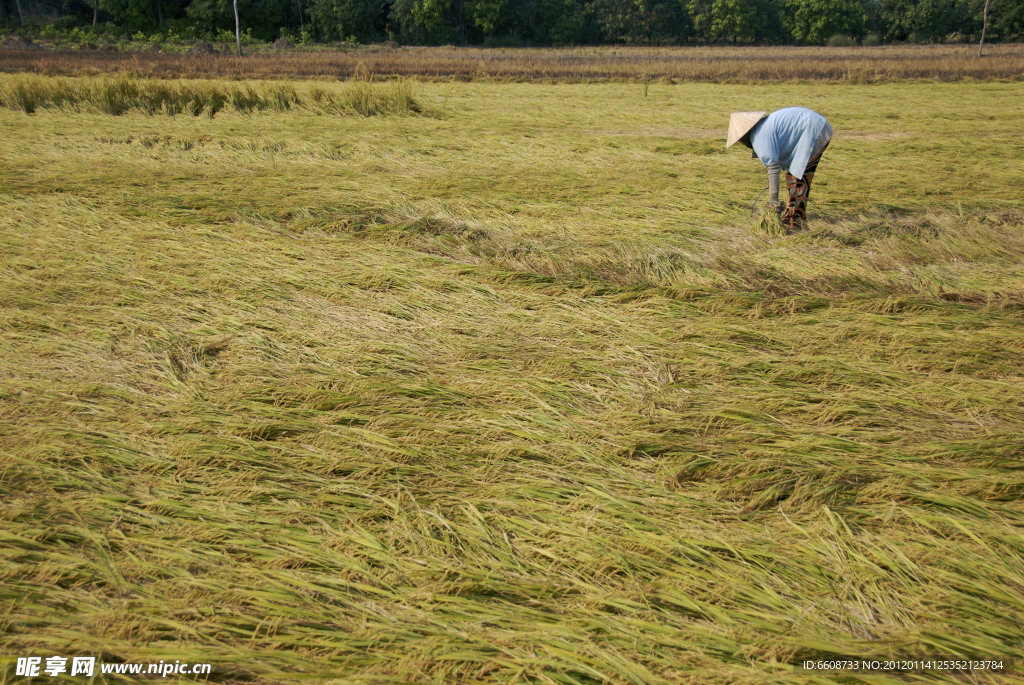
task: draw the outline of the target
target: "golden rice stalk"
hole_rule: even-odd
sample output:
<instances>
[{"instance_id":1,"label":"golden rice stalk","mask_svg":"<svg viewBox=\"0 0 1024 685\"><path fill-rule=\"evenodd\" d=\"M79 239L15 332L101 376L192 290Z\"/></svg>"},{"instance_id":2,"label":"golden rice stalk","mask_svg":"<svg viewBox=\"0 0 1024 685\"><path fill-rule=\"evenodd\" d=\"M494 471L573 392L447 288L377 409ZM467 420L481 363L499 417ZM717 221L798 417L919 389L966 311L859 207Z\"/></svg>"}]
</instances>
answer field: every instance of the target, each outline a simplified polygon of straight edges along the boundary
<instances>
[{"instance_id":1,"label":"golden rice stalk","mask_svg":"<svg viewBox=\"0 0 1024 685\"><path fill-rule=\"evenodd\" d=\"M760 210L752 226L752 233L759 235L764 235L770 237L778 237L785 236L787 232L786 228L782 223L778 212L770 208Z\"/></svg>"}]
</instances>

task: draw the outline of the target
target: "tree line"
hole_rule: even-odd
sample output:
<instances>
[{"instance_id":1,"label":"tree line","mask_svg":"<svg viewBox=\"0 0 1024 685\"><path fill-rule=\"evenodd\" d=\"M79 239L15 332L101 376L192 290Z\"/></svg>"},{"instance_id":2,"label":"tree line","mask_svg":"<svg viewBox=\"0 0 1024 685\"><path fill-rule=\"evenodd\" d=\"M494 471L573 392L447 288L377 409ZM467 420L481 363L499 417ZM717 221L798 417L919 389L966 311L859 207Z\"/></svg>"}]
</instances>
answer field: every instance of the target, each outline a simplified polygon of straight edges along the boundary
<instances>
[{"instance_id":1,"label":"tree line","mask_svg":"<svg viewBox=\"0 0 1024 685\"><path fill-rule=\"evenodd\" d=\"M607 44L614 43L659 45L699 43L772 44L874 44L898 41L927 42L974 41L981 32L985 0L0 0L0 23L9 29L46 23L66 29L82 25L115 33L173 34L192 38L234 30L233 2L237 2L243 30L255 39L270 40L283 36L308 41L349 41L366 43L387 40L416 45L467 44L498 46ZM991 0L986 40L1018 41L1024 33L1024 0Z\"/></svg>"}]
</instances>

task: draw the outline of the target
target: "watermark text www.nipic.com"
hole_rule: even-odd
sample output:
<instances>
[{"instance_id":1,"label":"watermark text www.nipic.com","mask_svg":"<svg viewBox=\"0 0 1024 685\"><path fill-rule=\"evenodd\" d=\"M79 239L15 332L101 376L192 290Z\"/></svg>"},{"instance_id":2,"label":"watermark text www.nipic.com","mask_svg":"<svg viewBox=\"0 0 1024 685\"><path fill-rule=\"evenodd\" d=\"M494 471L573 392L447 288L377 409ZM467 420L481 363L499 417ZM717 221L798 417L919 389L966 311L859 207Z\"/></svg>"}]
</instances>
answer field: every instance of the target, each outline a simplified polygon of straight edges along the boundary
<instances>
[{"instance_id":1,"label":"watermark text www.nipic.com","mask_svg":"<svg viewBox=\"0 0 1024 685\"><path fill-rule=\"evenodd\" d=\"M73 657L52 656L48 657L17 657L15 676L33 677L82 676L89 678L97 674L147 675L165 677L173 675L209 675L212 669L211 664L182 662L180 660L143 663L117 663L100 661L95 657Z\"/></svg>"}]
</instances>

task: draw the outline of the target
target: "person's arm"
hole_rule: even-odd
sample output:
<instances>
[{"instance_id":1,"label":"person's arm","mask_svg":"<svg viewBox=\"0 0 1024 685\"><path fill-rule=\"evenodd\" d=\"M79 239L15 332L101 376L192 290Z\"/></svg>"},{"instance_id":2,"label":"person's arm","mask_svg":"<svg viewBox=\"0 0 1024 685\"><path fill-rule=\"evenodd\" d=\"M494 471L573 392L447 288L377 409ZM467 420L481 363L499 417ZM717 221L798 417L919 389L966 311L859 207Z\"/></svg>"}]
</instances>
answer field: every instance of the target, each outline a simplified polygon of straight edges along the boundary
<instances>
[{"instance_id":1,"label":"person's arm","mask_svg":"<svg viewBox=\"0 0 1024 685\"><path fill-rule=\"evenodd\" d=\"M775 208L781 208L782 204L779 200L779 190L781 166L780 162L772 162L767 165L768 174L769 206Z\"/></svg>"}]
</instances>

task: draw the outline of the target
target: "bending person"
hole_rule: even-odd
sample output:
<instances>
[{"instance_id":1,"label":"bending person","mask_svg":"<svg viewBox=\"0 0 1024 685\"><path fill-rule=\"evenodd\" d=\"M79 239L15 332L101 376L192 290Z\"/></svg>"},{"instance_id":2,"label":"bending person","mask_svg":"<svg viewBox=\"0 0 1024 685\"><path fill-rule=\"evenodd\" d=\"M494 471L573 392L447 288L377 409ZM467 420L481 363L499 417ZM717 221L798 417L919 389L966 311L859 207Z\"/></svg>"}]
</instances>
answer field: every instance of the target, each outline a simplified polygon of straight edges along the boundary
<instances>
[{"instance_id":1,"label":"bending person","mask_svg":"<svg viewBox=\"0 0 1024 685\"><path fill-rule=\"evenodd\" d=\"M820 158L830 142L833 131L825 117L809 109L798 107L780 109L770 114L763 112L749 112L733 113L730 119L727 148L739 142L752 149L752 157L759 158L768 169L769 204L776 211L781 212L782 223L788 228L800 228L804 225L810 186ZM787 170L786 179L788 202L785 206L779 200L779 178L782 169Z\"/></svg>"}]
</instances>

